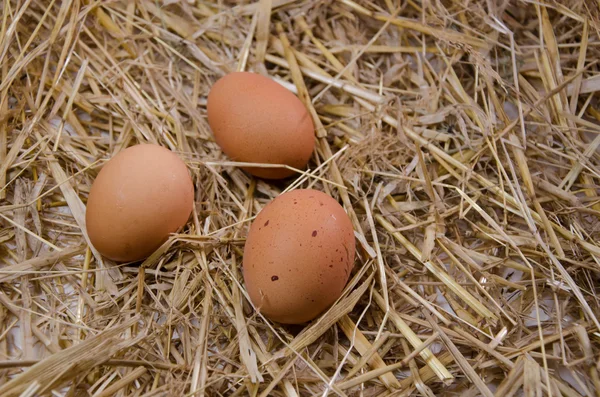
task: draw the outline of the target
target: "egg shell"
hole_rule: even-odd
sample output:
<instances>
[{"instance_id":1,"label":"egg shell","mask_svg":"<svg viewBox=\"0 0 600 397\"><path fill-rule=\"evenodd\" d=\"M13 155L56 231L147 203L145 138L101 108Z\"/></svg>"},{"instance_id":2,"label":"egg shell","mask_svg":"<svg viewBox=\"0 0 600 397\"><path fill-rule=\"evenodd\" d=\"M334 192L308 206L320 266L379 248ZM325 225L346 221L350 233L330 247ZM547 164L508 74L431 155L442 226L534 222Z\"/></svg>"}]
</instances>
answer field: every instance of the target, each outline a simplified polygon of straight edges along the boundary
<instances>
[{"instance_id":1,"label":"egg shell","mask_svg":"<svg viewBox=\"0 0 600 397\"><path fill-rule=\"evenodd\" d=\"M150 255L166 241L169 235L185 225L192 210L194 194L194 187L188 170L185 164L176 154L161 146L149 144L140 144L123 150L105 164L94 181L88 197L86 216L87 231L92 244L100 253L112 260L124 262L141 260Z\"/></svg>"},{"instance_id":2,"label":"egg shell","mask_svg":"<svg viewBox=\"0 0 600 397\"><path fill-rule=\"evenodd\" d=\"M254 306L264 315L274 321L291 324L299 324L312 320L334 303L340 296L347 282L353 266L355 251L355 241L352 223L344 210L336 200L324 193L314 190L295 190L281 195L263 208L251 226L244 249L243 274L247 291Z\"/></svg>"},{"instance_id":3,"label":"egg shell","mask_svg":"<svg viewBox=\"0 0 600 397\"><path fill-rule=\"evenodd\" d=\"M248 72L235 72L222 77L212 87L207 100L208 121L217 143L232 161L268 164L284 164L299 169L305 168L311 156L315 142L313 121L304 104L292 93L268 77ZM267 179L280 179L292 175L294 171L280 167L274 168L242 167L248 172L256 176Z\"/></svg>"}]
</instances>

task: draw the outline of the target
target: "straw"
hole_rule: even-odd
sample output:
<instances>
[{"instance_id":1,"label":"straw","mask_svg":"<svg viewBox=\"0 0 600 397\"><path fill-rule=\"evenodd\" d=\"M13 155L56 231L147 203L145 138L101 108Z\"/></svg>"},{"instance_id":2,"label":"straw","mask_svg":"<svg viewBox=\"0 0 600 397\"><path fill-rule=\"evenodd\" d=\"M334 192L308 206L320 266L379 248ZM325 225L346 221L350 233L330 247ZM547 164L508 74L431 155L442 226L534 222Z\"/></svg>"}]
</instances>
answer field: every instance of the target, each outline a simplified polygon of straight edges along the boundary
<instances>
[{"instance_id":1,"label":"straw","mask_svg":"<svg viewBox=\"0 0 600 397\"><path fill-rule=\"evenodd\" d=\"M600 388L600 308L598 275L600 271L600 114L598 110L600 13L594 1L389 0L113 1L0 1L0 395L183 396L319 396L502 395L595 395ZM312 322L297 326L279 325L262 316L249 301L242 270L244 244L250 226L262 208L284 191L317 188L338 200L350 217L357 240L356 260L347 286L334 304ZM188 222L142 263L113 263L92 247L86 229L86 205L91 186L105 162L128 146L151 142L173 150L188 166L195 185L194 210ZM315 124L315 149L308 165L281 182L255 179L240 168L250 165L225 156L214 139L207 120L207 95L218 78L237 70L261 73L298 95ZM266 168L280 165L251 164Z\"/></svg>"}]
</instances>

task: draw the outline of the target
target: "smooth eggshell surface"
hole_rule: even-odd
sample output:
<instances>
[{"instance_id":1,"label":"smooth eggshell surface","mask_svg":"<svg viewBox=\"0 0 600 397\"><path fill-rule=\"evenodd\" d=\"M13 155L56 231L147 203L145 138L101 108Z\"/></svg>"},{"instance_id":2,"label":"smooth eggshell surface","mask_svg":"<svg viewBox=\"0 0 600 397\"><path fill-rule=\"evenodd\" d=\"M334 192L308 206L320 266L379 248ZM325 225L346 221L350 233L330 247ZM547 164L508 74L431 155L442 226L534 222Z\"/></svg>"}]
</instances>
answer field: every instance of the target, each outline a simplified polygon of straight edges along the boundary
<instances>
[{"instance_id":1,"label":"smooth eggshell surface","mask_svg":"<svg viewBox=\"0 0 600 397\"><path fill-rule=\"evenodd\" d=\"M208 121L217 143L232 161L268 164L284 164L299 169L305 168L311 156L315 144L314 127L311 117L303 103L292 93L269 78L258 74L247 72L236 72L227 75L217 81L211 89L207 101ZM259 177L269 179L280 179L292 175L294 171L284 168L242 167L248 172Z\"/></svg>"},{"instance_id":2,"label":"smooth eggshell surface","mask_svg":"<svg viewBox=\"0 0 600 397\"><path fill-rule=\"evenodd\" d=\"M352 223L343 208L333 198L322 192L313 190L294 190L280 196L264 207L251 226L244 249L243 272L246 288L255 307L264 315L274 321L291 324L299 324L314 319L336 301L340 296L347 282L354 263L355 241Z\"/></svg>"},{"instance_id":3,"label":"smooth eggshell surface","mask_svg":"<svg viewBox=\"0 0 600 397\"><path fill-rule=\"evenodd\" d=\"M157 145L141 144L123 150L105 164L95 180L90 191L87 204L86 217L87 231L92 244L102 254L110 259L123 262L140 260L146 258L168 239L169 234L175 232L186 223L192 210L194 193L193 183L185 163L174 153L167 149Z\"/></svg>"}]
</instances>

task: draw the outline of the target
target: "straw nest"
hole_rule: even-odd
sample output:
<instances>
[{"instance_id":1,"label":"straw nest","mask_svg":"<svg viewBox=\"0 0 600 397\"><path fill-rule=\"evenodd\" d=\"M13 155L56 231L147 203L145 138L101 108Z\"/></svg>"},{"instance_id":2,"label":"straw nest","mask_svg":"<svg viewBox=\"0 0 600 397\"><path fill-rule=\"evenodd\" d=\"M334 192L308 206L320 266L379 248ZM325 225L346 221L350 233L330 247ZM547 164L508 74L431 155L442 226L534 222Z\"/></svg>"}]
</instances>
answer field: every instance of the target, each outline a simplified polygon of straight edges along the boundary
<instances>
[{"instance_id":1,"label":"straw nest","mask_svg":"<svg viewBox=\"0 0 600 397\"><path fill-rule=\"evenodd\" d=\"M600 17L596 1L385 0L143 1L81 1L3 0L0 5L0 396L130 396L302 396L465 395L590 396L599 394L599 243L600 113L597 106ZM338 198L352 218L359 244L353 276L340 300L319 319L303 327L288 327L266 321L248 302L240 270L245 235L254 215L283 190L311 186ZM103 162L127 146L140 142L156 142L182 155L193 174L196 188L195 210L188 225L142 264L115 264L102 259L89 245L85 229L85 204L89 189ZM287 181L272 183L253 179L228 162L214 142L206 120L206 96L212 84L225 73L247 69L271 76L303 98L315 120L318 144L308 170Z\"/></svg>"}]
</instances>

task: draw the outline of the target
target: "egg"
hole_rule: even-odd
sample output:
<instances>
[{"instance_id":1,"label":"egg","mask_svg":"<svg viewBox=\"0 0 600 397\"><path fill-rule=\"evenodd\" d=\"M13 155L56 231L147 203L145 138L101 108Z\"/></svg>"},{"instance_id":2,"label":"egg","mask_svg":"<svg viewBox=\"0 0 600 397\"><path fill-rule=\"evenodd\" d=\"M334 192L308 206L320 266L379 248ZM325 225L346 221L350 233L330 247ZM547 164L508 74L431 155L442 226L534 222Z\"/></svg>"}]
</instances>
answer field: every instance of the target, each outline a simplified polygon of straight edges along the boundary
<instances>
[{"instance_id":1,"label":"egg","mask_svg":"<svg viewBox=\"0 0 600 397\"><path fill-rule=\"evenodd\" d=\"M110 259L121 262L137 261L145 258L151 254L165 242L171 234L186 224L193 207L194 189L190 174L184 162L173 152L160 146L151 144L141 144L124 149L105 164L94 181L87 200L86 219L87 231L92 244L101 254Z\"/></svg>"},{"instance_id":2,"label":"egg","mask_svg":"<svg viewBox=\"0 0 600 397\"><path fill-rule=\"evenodd\" d=\"M268 77L248 72L235 72L227 75L218 80L211 89L207 101L208 121L217 143L231 160L238 162L287 165L299 169L305 168L311 156L315 142L313 121L304 104L292 93ZM268 179L280 179L292 175L294 171L281 167L272 168L258 167L243 167L244 170L258 177Z\"/></svg>"},{"instance_id":3,"label":"egg","mask_svg":"<svg viewBox=\"0 0 600 397\"><path fill-rule=\"evenodd\" d=\"M331 196L319 191L307 189L290 191L281 195L264 207L251 225L244 248L243 267L243 276L248 294L255 307L266 317L277 322L291 324L300 324L314 319L334 303L340 296L347 282L353 266L355 251L355 241L352 223L343 208Z\"/></svg>"}]
</instances>

